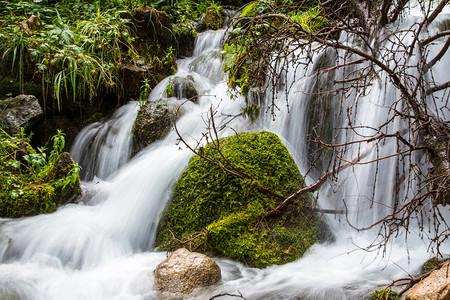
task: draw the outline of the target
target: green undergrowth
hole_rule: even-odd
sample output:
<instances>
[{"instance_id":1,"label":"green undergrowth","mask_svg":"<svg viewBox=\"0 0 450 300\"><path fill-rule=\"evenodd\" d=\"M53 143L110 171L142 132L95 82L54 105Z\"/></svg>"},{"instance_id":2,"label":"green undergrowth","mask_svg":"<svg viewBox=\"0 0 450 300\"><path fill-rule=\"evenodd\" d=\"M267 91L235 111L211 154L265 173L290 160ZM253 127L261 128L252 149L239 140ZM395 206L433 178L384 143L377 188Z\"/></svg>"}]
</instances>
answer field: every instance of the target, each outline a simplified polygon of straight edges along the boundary
<instances>
[{"instance_id":1,"label":"green undergrowth","mask_svg":"<svg viewBox=\"0 0 450 300\"><path fill-rule=\"evenodd\" d=\"M220 167L197 156L192 158L187 169L176 184L172 201L163 215L158 232L157 244L160 248L173 250L180 247L184 247L218 256L223 256L237 260L251 266L264 267L274 264L283 264L297 259L313 244L319 241L320 220L304 207L311 204L312 198L309 194L296 200L280 213L270 217L264 217L267 211L275 208L282 201L259 188L263 186L281 195L287 196L303 186L304 182L295 163L286 148L275 134L267 132L258 133L243 133L216 141L201 149L202 154L219 162L223 166L251 179L242 179L223 171Z\"/></svg>"},{"instance_id":2,"label":"green undergrowth","mask_svg":"<svg viewBox=\"0 0 450 300\"><path fill-rule=\"evenodd\" d=\"M65 144L64 134L60 130L52 139L53 143L52 148L48 150L44 147L34 149L29 143L31 138L22 132L12 136L0 129L0 184L2 188L0 192L0 217L16 218L44 213L50 213L56 210L57 206L71 200L80 192L79 168L66 152L62 152Z\"/></svg>"},{"instance_id":3,"label":"green undergrowth","mask_svg":"<svg viewBox=\"0 0 450 300\"><path fill-rule=\"evenodd\" d=\"M150 51L146 53L138 53L135 47L136 28L128 17L131 9L142 5L145 1L57 1L46 1L0 1L0 47L5 71L16 75L22 91L28 81L40 84L43 96L44 106L48 100L55 99L60 111L65 101L92 101L96 97L112 92L120 94L120 66L124 63L134 63L139 60L143 60L152 65L160 63L163 67L166 54L172 56L170 49L163 49L157 55ZM32 15L38 17L33 24L28 20Z\"/></svg>"},{"instance_id":4,"label":"green undergrowth","mask_svg":"<svg viewBox=\"0 0 450 300\"><path fill-rule=\"evenodd\" d=\"M324 28L330 22L324 17L320 15L323 11L318 1L307 1L300 4L287 1L280 1L260 0L249 3L243 8L238 21L224 46L222 53L226 59L224 70L228 75L229 87L235 90L246 97L251 87L263 86L266 79L265 75L268 64L273 60L273 52L279 51L283 46L284 39L273 43L267 43L267 40L277 40L277 36L286 34L286 31L294 33L300 27L307 32L314 33ZM287 18L291 21L289 24L298 24L297 27L292 25L288 25Z\"/></svg>"}]
</instances>

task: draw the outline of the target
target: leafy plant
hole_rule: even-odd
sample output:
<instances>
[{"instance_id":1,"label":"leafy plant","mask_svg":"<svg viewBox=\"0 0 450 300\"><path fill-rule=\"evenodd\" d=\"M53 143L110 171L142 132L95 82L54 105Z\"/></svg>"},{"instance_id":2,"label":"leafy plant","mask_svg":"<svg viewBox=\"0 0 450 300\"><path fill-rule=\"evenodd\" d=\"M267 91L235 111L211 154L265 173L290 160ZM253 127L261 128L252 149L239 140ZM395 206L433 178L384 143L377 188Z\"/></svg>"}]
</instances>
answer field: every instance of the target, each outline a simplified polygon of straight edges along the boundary
<instances>
[{"instance_id":1,"label":"leafy plant","mask_svg":"<svg viewBox=\"0 0 450 300\"><path fill-rule=\"evenodd\" d=\"M139 100L137 103L140 107L144 105L147 101L152 88L151 89L150 80L147 78L145 78L140 88L141 92L140 93Z\"/></svg>"},{"instance_id":2,"label":"leafy plant","mask_svg":"<svg viewBox=\"0 0 450 300\"><path fill-rule=\"evenodd\" d=\"M306 30L310 32L316 32L322 28L328 23L328 19L320 15L323 9L319 6L314 6L316 7L309 8L309 10L305 12L299 12L291 14L291 20L299 24Z\"/></svg>"},{"instance_id":3,"label":"leafy plant","mask_svg":"<svg viewBox=\"0 0 450 300\"><path fill-rule=\"evenodd\" d=\"M78 178L79 168L77 164L67 165L65 172L55 174L65 144L65 140L63 132L59 130L56 135L52 137L53 146L49 152L45 147L37 148L37 151L29 145L30 136L25 135L23 130L17 135L11 136L0 128L0 184L3 188L0 192L0 215L3 217L16 217L45 212L50 212L56 209L56 204L59 199L60 193L70 186L72 189L78 186Z\"/></svg>"},{"instance_id":4,"label":"leafy plant","mask_svg":"<svg viewBox=\"0 0 450 300\"><path fill-rule=\"evenodd\" d=\"M165 94L167 98L175 97L174 96L174 86L173 79L171 78L169 78L168 83L165 90Z\"/></svg>"}]
</instances>

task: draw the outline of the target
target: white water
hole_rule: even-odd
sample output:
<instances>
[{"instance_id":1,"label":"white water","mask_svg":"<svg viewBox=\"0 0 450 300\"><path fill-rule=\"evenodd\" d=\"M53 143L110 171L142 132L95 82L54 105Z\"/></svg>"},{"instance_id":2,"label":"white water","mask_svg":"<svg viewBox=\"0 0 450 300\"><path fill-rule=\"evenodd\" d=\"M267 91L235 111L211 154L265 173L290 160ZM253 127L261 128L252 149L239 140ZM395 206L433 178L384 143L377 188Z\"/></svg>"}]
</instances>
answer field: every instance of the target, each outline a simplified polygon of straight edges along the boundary
<instances>
[{"instance_id":1,"label":"white water","mask_svg":"<svg viewBox=\"0 0 450 300\"><path fill-rule=\"evenodd\" d=\"M157 295L153 292L153 269L165 258L165 254L153 251L154 232L159 215L170 196L170 188L185 168L192 153L177 144L177 135L172 131L165 139L146 148L128 163L131 140L129 135L136 110L131 102L107 123L90 125L75 146L73 152L93 163L93 157L99 156L90 170L100 178L84 183L83 203L67 205L52 214L17 220L5 220L0 228L0 299L156 299ZM407 244L401 236L390 244L385 255L359 250L358 246L368 246L376 236L371 232L355 232L342 219L330 217L328 222L336 235L336 242L316 245L300 260L283 266L275 266L262 270L249 268L230 260L218 259L224 277L221 284L206 291L196 298L207 299L215 294L240 292L248 299L361 299L372 290L386 285L392 280L415 272L430 254L426 250L427 244L411 232ZM176 123L183 136L194 145L206 127L204 120L211 105L217 109L216 122L218 127L228 120L227 116L238 114L246 101L239 97L230 102L219 52L224 31L201 33L198 38L194 57L180 61L177 76L191 75L201 96L196 104L188 102L184 107L185 114ZM290 114L286 112L283 91L279 91L277 116L274 122L270 115L261 115L258 123L253 124L236 117L220 135L224 136L242 131L267 129L279 134L291 151L303 174L308 168L306 142L309 131L306 127L312 99L301 92L312 87L316 79L311 69L288 72L286 79L294 84L289 94ZM379 166L384 176L377 180L384 194L372 194L373 171L370 166L349 168L339 181L324 187L319 196L319 204L324 208L341 208L343 198L352 209L350 220L360 226L374 221L387 211L382 205L375 205L372 211L362 204L370 197L389 205L396 160L388 160ZM385 86L376 84L369 95L361 99L353 121L376 126L387 119L386 107L394 96L392 90L384 90ZM104 140L120 136L116 140L85 153L94 127L115 127L122 133L98 134ZM340 101L330 102L332 114L321 122L331 121L331 130L346 121L340 114ZM163 99L167 78L149 95L151 101ZM446 63L441 62L435 72L445 74ZM379 150L389 154L390 145L385 145ZM317 64L322 57L319 52L314 58ZM346 155L351 158L355 151L351 148ZM107 171L103 172L99 165L108 166ZM450 252L448 245L443 245L443 251ZM348 138L342 133L340 139Z\"/></svg>"}]
</instances>

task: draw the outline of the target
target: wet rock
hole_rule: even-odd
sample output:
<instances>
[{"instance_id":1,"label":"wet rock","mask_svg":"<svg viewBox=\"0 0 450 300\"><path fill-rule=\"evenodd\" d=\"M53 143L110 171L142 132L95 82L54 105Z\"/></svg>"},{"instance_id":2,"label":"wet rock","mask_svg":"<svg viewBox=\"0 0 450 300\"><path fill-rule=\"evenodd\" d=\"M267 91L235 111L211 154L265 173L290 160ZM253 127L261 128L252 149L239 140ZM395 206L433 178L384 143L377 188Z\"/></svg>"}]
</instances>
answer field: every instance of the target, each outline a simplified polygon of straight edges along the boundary
<instances>
[{"instance_id":1,"label":"wet rock","mask_svg":"<svg viewBox=\"0 0 450 300\"><path fill-rule=\"evenodd\" d=\"M32 139L31 144L35 147L47 144L51 142L51 138L56 134L58 129L64 130L65 138L65 144L64 151L69 151L76 137L80 130L81 126L78 119L72 117L67 115L57 115L51 116L47 115L40 115L31 119L28 126L26 130L28 134L32 132Z\"/></svg>"},{"instance_id":2,"label":"wet rock","mask_svg":"<svg viewBox=\"0 0 450 300\"><path fill-rule=\"evenodd\" d=\"M27 123L31 118L36 117L43 114L42 108L40 106L36 97L31 95L20 95L13 98L10 98L0 101L0 126L8 131L13 134L19 132L19 128Z\"/></svg>"},{"instance_id":3,"label":"wet rock","mask_svg":"<svg viewBox=\"0 0 450 300\"><path fill-rule=\"evenodd\" d=\"M177 32L176 35L176 45L175 43L176 54L178 58L190 57L192 56L194 52L195 42L195 34L190 32Z\"/></svg>"},{"instance_id":4,"label":"wet rock","mask_svg":"<svg viewBox=\"0 0 450 300\"><path fill-rule=\"evenodd\" d=\"M450 262L447 262L438 270L433 271L430 275L420 282L409 291L406 295L405 300L431 300L450 299Z\"/></svg>"},{"instance_id":5,"label":"wet rock","mask_svg":"<svg viewBox=\"0 0 450 300\"><path fill-rule=\"evenodd\" d=\"M133 136L133 147L134 153L138 152L148 145L166 136L169 132L173 123L173 113L174 105L162 100L154 101L148 102L141 107L134 123L132 132Z\"/></svg>"},{"instance_id":6,"label":"wet rock","mask_svg":"<svg viewBox=\"0 0 450 300\"><path fill-rule=\"evenodd\" d=\"M66 179L71 180L64 186L59 186L55 187L55 191L54 202L58 205L66 204L75 200L81 193L81 184L78 174L72 175L75 177L71 179L72 173L77 166L76 165L69 153L63 151L60 155L48 178L51 181L65 180Z\"/></svg>"},{"instance_id":7,"label":"wet rock","mask_svg":"<svg viewBox=\"0 0 450 300\"><path fill-rule=\"evenodd\" d=\"M224 22L225 18L223 12L223 8L221 7L217 8L209 7L206 12L204 17L200 22L198 25L197 29L199 32L207 30L216 30L220 29L224 26Z\"/></svg>"},{"instance_id":8,"label":"wet rock","mask_svg":"<svg viewBox=\"0 0 450 300\"><path fill-rule=\"evenodd\" d=\"M188 75L187 77L176 77L172 79L172 82L173 86L168 88L173 88L172 95L178 99L191 99L195 102L197 95L198 97L198 93L195 87L195 82L192 76Z\"/></svg>"},{"instance_id":9,"label":"wet rock","mask_svg":"<svg viewBox=\"0 0 450 300\"><path fill-rule=\"evenodd\" d=\"M221 279L221 270L215 261L203 254L191 252L183 247L174 252L154 270L155 280L154 288L156 291L173 293L183 295L190 294L199 288L217 284Z\"/></svg>"}]
</instances>

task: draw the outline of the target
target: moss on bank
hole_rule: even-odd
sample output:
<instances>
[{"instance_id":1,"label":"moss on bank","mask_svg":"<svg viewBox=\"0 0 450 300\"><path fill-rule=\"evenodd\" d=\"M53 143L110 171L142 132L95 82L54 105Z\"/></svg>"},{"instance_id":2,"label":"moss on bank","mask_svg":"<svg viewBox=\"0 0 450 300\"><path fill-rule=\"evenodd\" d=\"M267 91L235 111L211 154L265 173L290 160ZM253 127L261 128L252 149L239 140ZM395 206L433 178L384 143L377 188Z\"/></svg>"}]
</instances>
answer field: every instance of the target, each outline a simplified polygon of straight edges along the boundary
<instances>
[{"instance_id":1,"label":"moss on bank","mask_svg":"<svg viewBox=\"0 0 450 300\"><path fill-rule=\"evenodd\" d=\"M65 152L60 153L64 147L64 137L61 131L53 138L53 149L47 154L44 147L35 149L30 146L29 142L30 138L22 133L13 136L9 135L0 128L0 187L0 217L7 218L16 218L54 212L58 206L72 200L81 192L80 181L78 175L79 168L73 161L69 154Z\"/></svg>"},{"instance_id":2,"label":"moss on bank","mask_svg":"<svg viewBox=\"0 0 450 300\"><path fill-rule=\"evenodd\" d=\"M304 207L311 203L311 194L298 199L288 206L282 213L270 218L264 218L265 212L276 207L281 200L261 190L258 186L261 185L281 195L289 195L305 184L294 161L281 141L275 134L266 131L258 133L245 133L222 139L217 142L208 144L203 150L204 155L219 161L223 166L248 175L255 180L242 180L224 171L219 167L197 156L193 157L187 169L176 184L172 202L163 215L158 234L157 245L162 248L167 248L168 243L173 249L185 246L214 255L232 258L252 266L261 267L289 262L299 258L311 245L319 241L318 233L320 220ZM196 237L187 244L176 243L173 236L182 241L186 241ZM220 149L226 161L221 155L216 149Z\"/></svg>"}]
</instances>

